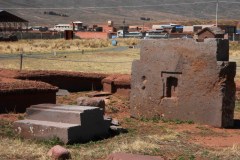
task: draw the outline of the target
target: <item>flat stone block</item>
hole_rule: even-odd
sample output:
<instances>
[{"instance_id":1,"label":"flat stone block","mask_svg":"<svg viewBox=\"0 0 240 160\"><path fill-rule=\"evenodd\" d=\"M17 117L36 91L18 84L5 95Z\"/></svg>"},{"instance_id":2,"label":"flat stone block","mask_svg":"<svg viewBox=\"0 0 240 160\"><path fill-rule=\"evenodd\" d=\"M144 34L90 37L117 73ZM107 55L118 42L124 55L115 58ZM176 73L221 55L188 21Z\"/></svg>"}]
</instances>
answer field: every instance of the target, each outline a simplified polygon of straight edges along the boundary
<instances>
[{"instance_id":1,"label":"flat stone block","mask_svg":"<svg viewBox=\"0 0 240 160\"><path fill-rule=\"evenodd\" d=\"M62 141L67 144L71 135L68 134L70 128L79 128L80 126L75 124L61 123L44 121L32 120L22 120L14 123L14 127L17 133L19 133L22 137L26 138L37 139L42 139L47 140L52 138L57 137Z\"/></svg>"},{"instance_id":2,"label":"flat stone block","mask_svg":"<svg viewBox=\"0 0 240 160\"><path fill-rule=\"evenodd\" d=\"M27 114L26 118L28 119L35 120L48 121L55 122L68 123L77 124L81 124L81 114L82 112L77 111L59 110L51 109L43 108L45 109L39 108L28 108L26 112Z\"/></svg>"},{"instance_id":3,"label":"flat stone block","mask_svg":"<svg viewBox=\"0 0 240 160\"><path fill-rule=\"evenodd\" d=\"M27 115L25 120L17 121L13 124L15 129L22 137L29 138L43 139L47 140L52 138L57 137L65 143L70 143L85 142L99 138L107 137L109 134L110 125L111 121L104 119L103 112L100 108L97 107L81 106L61 105L49 104L42 104L36 105L30 107L27 111Z\"/></svg>"}]
</instances>

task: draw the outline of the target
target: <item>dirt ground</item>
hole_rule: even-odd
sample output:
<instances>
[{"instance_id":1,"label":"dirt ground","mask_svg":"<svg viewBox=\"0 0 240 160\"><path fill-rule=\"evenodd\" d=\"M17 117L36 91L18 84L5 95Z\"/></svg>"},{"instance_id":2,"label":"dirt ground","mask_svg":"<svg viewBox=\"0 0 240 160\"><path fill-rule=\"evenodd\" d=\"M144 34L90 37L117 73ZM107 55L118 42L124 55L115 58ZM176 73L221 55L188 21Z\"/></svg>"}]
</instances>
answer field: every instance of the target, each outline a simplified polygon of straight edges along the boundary
<instances>
[{"instance_id":1,"label":"dirt ground","mask_svg":"<svg viewBox=\"0 0 240 160\"><path fill-rule=\"evenodd\" d=\"M227 147L231 147L234 145L240 145L240 140L239 142L240 136L240 112L235 110L235 119L237 126L233 128L226 129L220 128L215 128L207 125L195 124L189 123L191 124L180 122L176 125L177 122L169 123L167 126L177 132L183 133L187 133L189 141L190 142L195 144L199 144L205 147L211 147L218 148ZM115 95L106 97L106 115L116 118L121 122L128 118L132 118L130 116L129 102L128 98L124 97L116 97ZM87 92L79 92L77 93L72 93L68 96L57 96L57 104L68 104L75 105L77 97L86 96ZM24 114L15 114L0 114L0 119L8 121L13 122L24 116Z\"/></svg>"},{"instance_id":2,"label":"dirt ground","mask_svg":"<svg viewBox=\"0 0 240 160\"><path fill-rule=\"evenodd\" d=\"M190 122L185 122L177 120L170 121L166 121L159 119L141 119L137 120L130 117L130 110L129 99L125 97L121 97L114 95L105 97L106 107L106 114L112 117L118 119L122 126L128 130L128 133L119 135L99 142L90 142L86 144L82 144L70 146L65 146L70 150L73 155L74 159L82 159L86 160L99 159L103 159L110 153L119 151L123 152L153 155L159 155L170 159L185 160L189 159L193 160L216 159L240 159L239 148L240 150L240 106L238 102L236 102L235 115L235 120L236 124L234 128L225 129L221 128L215 128L207 125L197 124ZM35 141L23 140L19 140L14 134L12 128L12 123L17 120L24 118L25 114L18 114L10 113L8 114L0 114L0 146L6 146L3 148L0 147L1 152L0 157L5 157L2 159L47 159L45 155L48 149L56 143L44 144ZM66 96L57 96L57 103L75 105L77 97L85 96L90 92L76 92ZM17 80L6 78L0 78L0 82L4 83L15 83ZM30 148L35 149L39 148L41 150L37 152L32 151L30 152ZM11 72L10 72L8 76L17 76ZM237 81L237 88L239 91L239 84ZM239 92L236 97L240 97ZM29 150L27 154L25 150ZM14 153L12 151L14 147Z\"/></svg>"},{"instance_id":3,"label":"dirt ground","mask_svg":"<svg viewBox=\"0 0 240 160\"><path fill-rule=\"evenodd\" d=\"M240 122L235 128L229 129L215 128L207 125L195 124L182 123L177 125L175 123L173 124L169 124L169 128L173 129L174 131L183 133L187 133L189 137L189 142L202 145L204 147L211 147L218 148L227 147L231 147L234 145L240 145ZM112 116L110 117L116 118L120 121L123 122L126 118L130 118L130 111L129 100L125 97L108 96L110 97L106 99L107 104L106 107L106 114ZM62 97L58 97L57 99L57 103L62 104L74 104L76 103L76 99L81 96L85 96L87 92L82 92L78 93L74 93L69 96ZM236 111L235 112L235 118L236 124L240 119L240 112Z\"/></svg>"},{"instance_id":4,"label":"dirt ground","mask_svg":"<svg viewBox=\"0 0 240 160\"><path fill-rule=\"evenodd\" d=\"M151 151L134 150L126 149L125 152L155 155L161 155L170 159L191 159L191 155L194 155L192 159L227 159L231 158L235 159L240 158L240 155L235 155L236 149L240 148L240 125L235 128L227 129L215 128L207 125L195 124L191 122L173 121L164 121L156 119L148 120L144 119L138 120L131 118L129 112L129 99L122 97L113 96L106 97L106 114L118 119L123 127L130 131L129 135L124 134L112 139L111 138L102 142L87 145L87 147L99 146L102 147L102 145L107 146L113 143L112 146L117 140L124 141L132 136L130 141L135 140L141 148L142 139L138 142L141 136L147 138L151 137L151 142L154 144L145 144L149 145L146 149L151 148L151 145L155 144L159 139L153 136L164 136L161 138L164 148L160 151L157 150L153 152ZM81 96L86 96L87 92L80 92L76 93L72 93L68 96L57 96L57 103L62 104L76 104L76 99ZM0 114L0 120L11 123L19 119L24 119L24 114ZM76 155L75 160L78 154L82 154L82 152L75 153L78 149L83 149L72 146L65 146L68 148ZM235 119L240 119L240 113L237 106L235 113ZM128 147L136 147L135 141L134 144L124 144ZM91 154L91 157L79 158L82 159L95 159ZM96 159L102 159L98 157L105 157L108 155L98 155ZM197 150L201 147L201 155ZM191 153L190 157L185 155ZM174 143L176 143L176 147L173 147ZM100 154L97 150L96 155ZM0 134L0 137L4 136ZM183 154L182 152L188 152ZM180 147L182 144L183 148Z\"/></svg>"}]
</instances>

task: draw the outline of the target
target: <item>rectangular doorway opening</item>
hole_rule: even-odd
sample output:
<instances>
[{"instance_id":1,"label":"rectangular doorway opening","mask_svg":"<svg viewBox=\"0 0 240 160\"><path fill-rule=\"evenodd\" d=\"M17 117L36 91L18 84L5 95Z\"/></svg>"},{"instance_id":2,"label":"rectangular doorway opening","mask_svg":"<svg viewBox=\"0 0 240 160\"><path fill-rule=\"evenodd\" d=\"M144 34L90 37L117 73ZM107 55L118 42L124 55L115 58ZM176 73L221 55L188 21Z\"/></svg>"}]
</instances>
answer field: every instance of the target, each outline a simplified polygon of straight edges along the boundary
<instances>
[{"instance_id":1,"label":"rectangular doorway opening","mask_svg":"<svg viewBox=\"0 0 240 160\"><path fill-rule=\"evenodd\" d=\"M167 78L166 93L166 97L176 97L177 95L177 94L176 91L177 93L178 79L174 77L169 77Z\"/></svg>"}]
</instances>

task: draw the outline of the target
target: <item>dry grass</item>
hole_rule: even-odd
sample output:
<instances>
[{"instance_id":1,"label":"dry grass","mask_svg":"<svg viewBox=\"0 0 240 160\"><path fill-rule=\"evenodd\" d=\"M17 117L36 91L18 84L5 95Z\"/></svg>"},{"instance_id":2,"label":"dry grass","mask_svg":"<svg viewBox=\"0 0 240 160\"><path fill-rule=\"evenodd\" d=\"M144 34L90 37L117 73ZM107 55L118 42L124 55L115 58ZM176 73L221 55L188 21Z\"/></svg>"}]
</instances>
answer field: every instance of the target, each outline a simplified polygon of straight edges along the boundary
<instances>
[{"instance_id":1,"label":"dry grass","mask_svg":"<svg viewBox=\"0 0 240 160\"><path fill-rule=\"evenodd\" d=\"M111 41L112 40L91 39L79 39L71 40L67 41L62 39L55 39L53 40L21 40L17 42L0 42L0 54L4 54L23 53L51 53L55 51L56 52L71 52L76 51L74 52L85 50L85 51L94 49L105 48L112 48ZM121 46L127 46L140 43L138 39L129 38L131 39L118 39L118 45Z\"/></svg>"},{"instance_id":2,"label":"dry grass","mask_svg":"<svg viewBox=\"0 0 240 160\"><path fill-rule=\"evenodd\" d=\"M231 42L230 45L230 56L236 57L234 56L240 56L240 43L236 42Z\"/></svg>"},{"instance_id":3,"label":"dry grass","mask_svg":"<svg viewBox=\"0 0 240 160\"><path fill-rule=\"evenodd\" d=\"M109 154L117 152L122 152L140 154L162 156L172 159L180 160L211 159L240 159L239 149L239 145L233 145L233 147L218 148L212 147L206 147L196 144L192 141L189 141L193 135L199 136L199 134L191 131L187 132L180 131L175 128L182 128L186 126L197 129L194 131L199 131L199 128L206 130L213 136L220 136L220 134L216 135L217 133L213 132L209 127L205 126L185 123L185 124L172 121L170 122L165 122L160 120L156 121L155 119L141 120L132 119L125 115L118 118L121 124L124 128L128 129L128 133L121 134L114 137L98 141L82 144L68 145L64 146L70 151L73 159L76 160L91 160L95 159L102 160L106 158ZM14 135L12 135L12 130L11 123L3 121L0 121L0 159L44 159L42 160L48 159L46 152L59 141L50 141L42 142L31 140L20 139ZM68 101L70 104L70 99L75 100L78 94L82 96L88 92L80 92L70 96ZM109 99L114 100L115 105L119 105L122 100L117 97L113 97ZM121 110L114 114L114 117L121 114ZM59 97L58 99L63 99L63 97ZM111 112L107 109L107 113ZM206 136L205 134L200 136Z\"/></svg>"},{"instance_id":4,"label":"dry grass","mask_svg":"<svg viewBox=\"0 0 240 160\"><path fill-rule=\"evenodd\" d=\"M232 147L224 148L224 149L211 152L211 154L217 156L215 157L219 157L219 159L225 159L238 160L240 159L240 155L239 151L240 149L240 145L238 144L233 144L233 146Z\"/></svg>"},{"instance_id":5,"label":"dry grass","mask_svg":"<svg viewBox=\"0 0 240 160\"><path fill-rule=\"evenodd\" d=\"M149 155L163 156L167 157L171 159L190 159L194 160L197 156L199 160L202 157L208 157L208 159L216 159L217 157L221 157L217 159L222 159L235 158L240 156L237 152L239 147L235 146L232 148L228 148L216 150L212 148L204 148L204 147L189 143L187 139L188 135L171 130L167 123L157 122L143 122L131 119L131 121L121 121L122 125L129 129L128 133L119 135L112 138L107 139L100 141L83 144L69 145L65 146L70 152L74 160L82 160L105 159L109 154L119 152L131 153ZM3 159L48 159L46 153L54 144L40 142L29 140L23 140L16 138L9 138L3 135L0 139L0 150L1 148L0 157Z\"/></svg>"},{"instance_id":6,"label":"dry grass","mask_svg":"<svg viewBox=\"0 0 240 160\"><path fill-rule=\"evenodd\" d=\"M131 39L117 39L118 43L118 47L113 47L110 40L101 40L97 39L83 40L78 39L74 40L67 41L63 40L32 40L30 41L22 40L18 42L0 42L0 54L7 56L10 54L14 55L17 57L6 59L0 58L0 68L4 68L19 69L20 63L20 57L18 57L18 53L23 53L27 56L32 56L36 55L39 57L28 58L24 56L23 65L23 69L30 70L54 70L77 71L90 72L113 73L130 73L131 68L131 64L134 59L139 59L140 49L129 49L128 46L132 45L136 45L139 43L139 39L129 38Z\"/></svg>"},{"instance_id":7,"label":"dry grass","mask_svg":"<svg viewBox=\"0 0 240 160\"><path fill-rule=\"evenodd\" d=\"M237 62L237 66L240 62L240 43L236 42L231 42L230 45L230 61L232 61ZM237 68L237 70L236 79L238 79L239 81L240 77L240 68Z\"/></svg>"},{"instance_id":8,"label":"dry grass","mask_svg":"<svg viewBox=\"0 0 240 160\"><path fill-rule=\"evenodd\" d=\"M80 144L68 146L65 146L71 153L73 159L80 160L85 160L102 159L106 158L108 154L119 152L136 153L140 154L155 155L159 155L162 149L169 151L175 150L174 155L178 156L177 146L179 148L179 140L176 139L179 138L179 134L169 130L163 133L159 127L157 130L159 134L150 135L141 133L140 129L137 129L135 125L136 131L129 131L129 133L120 135L112 138L96 142L90 142L86 144ZM45 143L27 140L24 140L4 137L0 137L0 150L1 148L0 156L4 159L44 159L42 160L48 159L46 154L49 149L53 146L45 142ZM144 123L139 126L144 127ZM171 146L174 142L175 146ZM191 152L192 155L195 152ZM152 124L147 123L151 126ZM184 147L190 147L186 146Z\"/></svg>"},{"instance_id":9,"label":"dry grass","mask_svg":"<svg viewBox=\"0 0 240 160\"><path fill-rule=\"evenodd\" d=\"M40 145L31 141L24 140L24 141L20 139L16 139L3 137L0 137L1 141L0 143L0 147L1 153L0 151L0 156L2 160L12 159L25 160L39 159L43 160L48 158L44 155L47 153L48 149L44 145Z\"/></svg>"},{"instance_id":10,"label":"dry grass","mask_svg":"<svg viewBox=\"0 0 240 160\"><path fill-rule=\"evenodd\" d=\"M98 48L111 47L111 45L110 41L106 40L80 40L78 39L74 40L66 41L62 39L57 39L55 40L21 40L17 42L1 42L0 45L0 54L7 53L7 54L16 53L50 53L54 51L59 52L63 51L65 52L74 51L87 50L91 48Z\"/></svg>"},{"instance_id":11,"label":"dry grass","mask_svg":"<svg viewBox=\"0 0 240 160\"><path fill-rule=\"evenodd\" d=\"M28 56L33 58L24 57L23 62L23 69L30 70L54 70L77 71L90 72L113 73L130 73L132 61L135 59L139 59L139 49L129 49L127 48L122 51L102 51L94 52L96 51L85 52L85 54L79 53L69 53L63 54L57 53L56 57L52 54L41 54L40 56L28 55ZM0 68L6 68L19 69L20 63L20 58L18 57L15 59L0 59Z\"/></svg>"}]
</instances>

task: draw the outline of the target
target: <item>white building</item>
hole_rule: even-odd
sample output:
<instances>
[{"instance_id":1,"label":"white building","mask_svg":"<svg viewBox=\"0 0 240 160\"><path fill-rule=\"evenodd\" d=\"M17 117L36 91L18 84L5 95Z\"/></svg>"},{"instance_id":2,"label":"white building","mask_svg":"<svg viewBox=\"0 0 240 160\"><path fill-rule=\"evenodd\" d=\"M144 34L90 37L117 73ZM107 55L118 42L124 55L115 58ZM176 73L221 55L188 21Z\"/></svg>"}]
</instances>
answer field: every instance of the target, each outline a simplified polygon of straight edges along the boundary
<instances>
[{"instance_id":1,"label":"white building","mask_svg":"<svg viewBox=\"0 0 240 160\"><path fill-rule=\"evenodd\" d=\"M72 24L58 24L54 26L53 30L56 31L62 31L69 30L73 30L73 28Z\"/></svg>"},{"instance_id":2,"label":"white building","mask_svg":"<svg viewBox=\"0 0 240 160\"><path fill-rule=\"evenodd\" d=\"M75 21L71 23L74 25L74 30L76 31L80 31L81 30L83 26L83 22L79 21Z\"/></svg>"}]
</instances>

